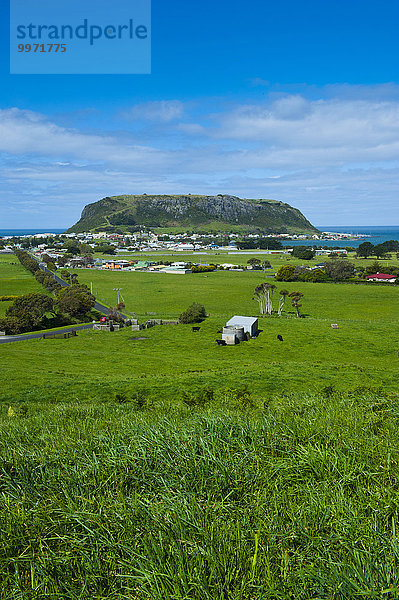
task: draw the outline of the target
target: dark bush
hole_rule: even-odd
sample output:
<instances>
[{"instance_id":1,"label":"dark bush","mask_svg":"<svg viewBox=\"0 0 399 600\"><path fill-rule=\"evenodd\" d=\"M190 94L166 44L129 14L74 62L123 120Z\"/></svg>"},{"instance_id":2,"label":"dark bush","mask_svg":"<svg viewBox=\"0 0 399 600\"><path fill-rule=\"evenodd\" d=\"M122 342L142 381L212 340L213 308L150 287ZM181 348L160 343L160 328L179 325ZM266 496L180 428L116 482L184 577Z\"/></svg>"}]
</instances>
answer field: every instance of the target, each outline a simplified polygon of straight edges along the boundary
<instances>
[{"instance_id":1,"label":"dark bush","mask_svg":"<svg viewBox=\"0 0 399 600\"><path fill-rule=\"evenodd\" d=\"M183 324L195 323L202 322L206 317L206 311L204 306L198 303L194 303L185 310L179 317L179 322Z\"/></svg>"}]
</instances>

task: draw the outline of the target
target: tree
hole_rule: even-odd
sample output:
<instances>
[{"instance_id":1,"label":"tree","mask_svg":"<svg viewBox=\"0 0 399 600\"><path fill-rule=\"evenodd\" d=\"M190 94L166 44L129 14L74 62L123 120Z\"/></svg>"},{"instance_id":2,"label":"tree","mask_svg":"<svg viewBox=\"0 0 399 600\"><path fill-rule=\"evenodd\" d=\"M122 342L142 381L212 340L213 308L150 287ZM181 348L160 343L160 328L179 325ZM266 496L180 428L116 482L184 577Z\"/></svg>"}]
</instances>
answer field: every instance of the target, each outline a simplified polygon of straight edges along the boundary
<instances>
[{"instance_id":1,"label":"tree","mask_svg":"<svg viewBox=\"0 0 399 600\"><path fill-rule=\"evenodd\" d=\"M299 258L303 260L308 260L314 257L315 253L314 252L310 246L300 245L293 247L292 253L291 253L293 257L295 257Z\"/></svg>"},{"instance_id":2,"label":"tree","mask_svg":"<svg viewBox=\"0 0 399 600\"><path fill-rule=\"evenodd\" d=\"M335 281L341 281L353 277L355 273L355 269L353 264L349 262L341 260L326 261L323 269L326 275Z\"/></svg>"},{"instance_id":3,"label":"tree","mask_svg":"<svg viewBox=\"0 0 399 600\"><path fill-rule=\"evenodd\" d=\"M63 256L59 256L57 259L57 263L59 267L64 267L68 260L65 255Z\"/></svg>"},{"instance_id":4,"label":"tree","mask_svg":"<svg viewBox=\"0 0 399 600\"><path fill-rule=\"evenodd\" d=\"M211 272L215 270L216 270L216 266L212 264L213 265L192 265L190 268L193 274L194 273L198 273Z\"/></svg>"},{"instance_id":5,"label":"tree","mask_svg":"<svg viewBox=\"0 0 399 600\"><path fill-rule=\"evenodd\" d=\"M367 258L371 255L372 255L374 250L374 246L372 243L368 242L363 242L363 243L359 245L356 251L357 256L360 257Z\"/></svg>"},{"instance_id":6,"label":"tree","mask_svg":"<svg viewBox=\"0 0 399 600\"><path fill-rule=\"evenodd\" d=\"M43 281L42 280L42 285L49 291L53 292L61 288L61 286L51 275L47 274L46 275Z\"/></svg>"},{"instance_id":7,"label":"tree","mask_svg":"<svg viewBox=\"0 0 399 600\"><path fill-rule=\"evenodd\" d=\"M381 272L382 272L383 266L378 261L374 261L369 265L367 266L365 271L366 273L366 275L375 274Z\"/></svg>"},{"instance_id":8,"label":"tree","mask_svg":"<svg viewBox=\"0 0 399 600\"><path fill-rule=\"evenodd\" d=\"M399 241L397 240L390 240L383 242L382 246L383 246L386 248L387 252L395 252L399 251Z\"/></svg>"},{"instance_id":9,"label":"tree","mask_svg":"<svg viewBox=\"0 0 399 600\"><path fill-rule=\"evenodd\" d=\"M283 289L279 291L280 296L278 310L278 314L280 317L286 300L286 298L289 294L289 291L285 289Z\"/></svg>"},{"instance_id":10,"label":"tree","mask_svg":"<svg viewBox=\"0 0 399 600\"><path fill-rule=\"evenodd\" d=\"M110 311L108 315L108 319L111 321L122 324L125 320L121 313L119 312L117 307L110 307Z\"/></svg>"},{"instance_id":11,"label":"tree","mask_svg":"<svg viewBox=\"0 0 399 600\"><path fill-rule=\"evenodd\" d=\"M315 253L310 249L308 249L303 251L296 257L302 260L311 260L313 257L314 259Z\"/></svg>"},{"instance_id":12,"label":"tree","mask_svg":"<svg viewBox=\"0 0 399 600\"><path fill-rule=\"evenodd\" d=\"M47 266L49 262L50 263L51 263L53 259L46 253L45 253L41 255L41 261L45 263L46 263Z\"/></svg>"},{"instance_id":13,"label":"tree","mask_svg":"<svg viewBox=\"0 0 399 600\"><path fill-rule=\"evenodd\" d=\"M67 251L67 253L74 255L78 255L80 252L79 246L78 242L72 241L73 240L69 240L65 242L64 247Z\"/></svg>"},{"instance_id":14,"label":"tree","mask_svg":"<svg viewBox=\"0 0 399 600\"><path fill-rule=\"evenodd\" d=\"M206 311L204 306L198 303L193 303L182 313L180 314L179 318L179 322L183 324L194 323L202 322L206 317Z\"/></svg>"},{"instance_id":15,"label":"tree","mask_svg":"<svg viewBox=\"0 0 399 600\"><path fill-rule=\"evenodd\" d=\"M282 265L278 270L276 276L276 280L279 281L291 281L293 278L295 271L295 267L292 265Z\"/></svg>"},{"instance_id":16,"label":"tree","mask_svg":"<svg viewBox=\"0 0 399 600\"><path fill-rule=\"evenodd\" d=\"M298 245L300 246L295 246L293 247L292 256L298 258L302 260L310 260L315 256L315 252L310 246Z\"/></svg>"},{"instance_id":17,"label":"tree","mask_svg":"<svg viewBox=\"0 0 399 600\"><path fill-rule=\"evenodd\" d=\"M49 295L38 293L29 293L16 298L11 306L9 306L6 312L6 316L21 320L28 326L28 330L35 327L38 327L45 314L52 311L54 306L54 301Z\"/></svg>"},{"instance_id":18,"label":"tree","mask_svg":"<svg viewBox=\"0 0 399 600\"><path fill-rule=\"evenodd\" d=\"M58 300L57 305L60 311L75 317L81 318L95 305L95 297L90 292L86 286L76 284L69 287L61 288L57 293Z\"/></svg>"},{"instance_id":19,"label":"tree","mask_svg":"<svg viewBox=\"0 0 399 600\"><path fill-rule=\"evenodd\" d=\"M373 254L378 258L380 258L384 257L387 253L387 249L385 245L383 244L379 244L374 246Z\"/></svg>"},{"instance_id":20,"label":"tree","mask_svg":"<svg viewBox=\"0 0 399 600\"><path fill-rule=\"evenodd\" d=\"M292 306L296 309L296 315L298 319L301 315L300 314L300 308L302 305L300 301L304 294L298 291L294 291L289 294L289 296L291 299Z\"/></svg>"},{"instance_id":21,"label":"tree","mask_svg":"<svg viewBox=\"0 0 399 600\"><path fill-rule=\"evenodd\" d=\"M260 240L256 240L252 239L248 240L246 239L237 241L237 247L240 249L267 249L278 250L282 248L282 244L280 240L275 238L261 238Z\"/></svg>"},{"instance_id":22,"label":"tree","mask_svg":"<svg viewBox=\"0 0 399 600\"><path fill-rule=\"evenodd\" d=\"M94 260L92 256L88 254L89 255L82 256L82 258L81 263L86 266L94 263Z\"/></svg>"},{"instance_id":23,"label":"tree","mask_svg":"<svg viewBox=\"0 0 399 600\"><path fill-rule=\"evenodd\" d=\"M62 269L60 272L60 276L64 281L69 282L71 277L71 273L66 269Z\"/></svg>"},{"instance_id":24,"label":"tree","mask_svg":"<svg viewBox=\"0 0 399 600\"><path fill-rule=\"evenodd\" d=\"M79 246L79 253L83 256L87 256L92 254L92 248L89 244L85 243L81 243Z\"/></svg>"},{"instance_id":25,"label":"tree","mask_svg":"<svg viewBox=\"0 0 399 600\"><path fill-rule=\"evenodd\" d=\"M39 270L34 274L36 280L41 284L43 284L44 281L48 275L45 271Z\"/></svg>"},{"instance_id":26,"label":"tree","mask_svg":"<svg viewBox=\"0 0 399 600\"><path fill-rule=\"evenodd\" d=\"M257 300L259 304L259 308L262 315L267 314L271 315L273 311L272 296L274 290L276 286L273 284L269 284L265 282L257 286L254 291L254 295L253 299Z\"/></svg>"},{"instance_id":27,"label":"tree","mask_svg":"<svg viewBox=\"0 0 399 600\"><path fill-rule=\"evenodd\" d=\"M95 246L94 251L94 252L111 255L115 255L116 249L114 245L110 244L111 245L106 244L103 244Z\"/></svg>"},{"instance_id":28,"label":"tree","mask_svg":"<svg viewBox=\"0 0 399 600\"><path fill-rule=\"evenodd\" d=\"M40 268L37 261L32 258L31 257L27 252L19 250L15 250L15 254L22 265L33 274L37 272Z\"/></svg>"},{"instance_id":29,"label":"tree","mask_svg":"<svg viewBox=\"0 0 399 600\"><path fill-rule=\"evenodd\" d=\"M3 331L8 335L15 335L31 331L32 329L32 325L30 320L26 315L22 317L14 317L0 318L0 330Z\"/></svg>"},{"instance_id":30,"label":"tree","mask_svg":"<svg viewBox=\"0 0 399 600\"><path fill-rule=\"evenodd\" d=\"M261 262L260 259L256 258L250 258L247 262L247 264L253 267L258 266L260 266Z\"/></svg>"},{"instance_id":31,"label":"tree","mask_svg":"<svg viewBox=\"0 0 399 600\"><path fill-rule=\"evenodd\" d=\"M272 267L272 266L269 260L265 260L263 261L261 267L262 265L263 270L265 270Z\"/></svg>"},{"instance_id":32,"label":"tree","mask_svg":"<svg viewBox=\"0 0 399 600\"><path fill-rule=\"evenodd\" d=\"M283 246L281 242L278 238L271 238L267 237L265 238L261 238L258 244L259 249L279 250L283 248Z\"/></svg>"},{"instance_id":33,"label":"tree","mask_svg":"<svg viewBox=\"0 0 399 600\"><path fill-rule=\"evenodd\" d=\"M125 303L121 301L116 306L110 307L110 311L108 316L109 320L116 321L114 322L124 323L125 319L123 315L122 316L122 312L125 307Z\"/></svg>"}]
</instances>

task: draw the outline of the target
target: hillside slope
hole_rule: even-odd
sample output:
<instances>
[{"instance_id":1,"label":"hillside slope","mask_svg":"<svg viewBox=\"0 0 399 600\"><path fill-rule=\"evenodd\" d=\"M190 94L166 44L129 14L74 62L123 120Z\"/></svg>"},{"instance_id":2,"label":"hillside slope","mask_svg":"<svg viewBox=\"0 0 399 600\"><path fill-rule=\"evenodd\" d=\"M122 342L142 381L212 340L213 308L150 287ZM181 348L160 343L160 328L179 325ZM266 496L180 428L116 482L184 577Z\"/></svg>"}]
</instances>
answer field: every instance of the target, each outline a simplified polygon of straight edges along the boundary
<instances>
[{"instance_id":1,"label":"hillside slope","mask_svg":"<svg viewBox=\"0 0 399 600\"><path fill-rule=\"evenodd\" d=\"M79 221L67 231L76 233L93 230L111 230L117 228L125 230L132 230L141 226L154 227L177 227L204 228L208 226L225 228L226 225L239 226L253 230L305 233L316 233L317 229L306 219L300 211L287 204L273 200L250 200L228 195L207 196L193 195L122 195L120 196L107 197L84 207Z\"/></svg>"}]
</instances>

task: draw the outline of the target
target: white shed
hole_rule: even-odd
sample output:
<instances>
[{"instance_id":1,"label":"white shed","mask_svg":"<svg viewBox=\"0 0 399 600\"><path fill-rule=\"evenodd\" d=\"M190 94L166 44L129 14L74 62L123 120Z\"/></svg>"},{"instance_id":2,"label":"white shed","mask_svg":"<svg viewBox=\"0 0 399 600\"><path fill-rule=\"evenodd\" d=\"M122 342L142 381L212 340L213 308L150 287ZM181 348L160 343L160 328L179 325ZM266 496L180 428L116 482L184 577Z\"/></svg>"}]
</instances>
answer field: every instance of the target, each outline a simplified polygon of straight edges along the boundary
<instances>
[{"instance_id":1,"label":"white shed","mask_svg":"<svg viewBox=\"0 0 399 600\"><path fill-rule=\"evenodd\" d=\"M257 336L258 330L258 319L254 317L238 316L233 316L226 324L226 326L237 326L244 327L244 331L249 333L251 337Z\"/></svg>"}]
</instances>

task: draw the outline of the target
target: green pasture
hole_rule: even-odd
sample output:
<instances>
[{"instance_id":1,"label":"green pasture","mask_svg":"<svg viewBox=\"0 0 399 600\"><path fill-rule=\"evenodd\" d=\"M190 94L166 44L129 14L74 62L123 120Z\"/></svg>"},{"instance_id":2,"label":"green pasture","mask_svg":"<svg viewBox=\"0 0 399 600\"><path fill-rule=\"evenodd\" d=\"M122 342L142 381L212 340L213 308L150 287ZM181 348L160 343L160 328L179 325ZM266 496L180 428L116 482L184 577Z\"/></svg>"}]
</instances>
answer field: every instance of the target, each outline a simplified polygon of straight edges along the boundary
<instances>
[{"instance_id":1,"label":"green pasture","mask_svg":"<svg viewBox=\"0 0 399 600\"><path fill-rule=\"evenodd\" d=\"M154 313L158 317L177 316L190 304L195 301L203 304L211 316L223 318L235 314L258 315L258 303L253 299L253 291L258 284L267 279L267 275L260 271L247 271L243 272L223 271L183 275L149 272L108 271L85 269L78 269L76 271L81 282L93 285L93 292L100 300L104 299L109 305L115 305L117 301L115 288L120 288L127 310L144 317ZM312 319L320 319L335 323L339 320L398 322L399 288L385 285L319 284L300 282L278 282L273 279L269 279L276 287L274 295L274 305L278 304L279 289L298 290L304 294L302 311Z\"/></svg>"},{"instance_id":2,"label":"green pasture","mask_svg":"<svg viewBox=\"0 0 399 600\"><path fill-rule=\"evenodd\" d=\"M19 295L31 292L36 292L47 293L41 285L36 280L32 274L21 265L15 255L11 254L0 254L0 295ZM6 309L12 302L0 302L0 316L4 316Z\"/></svg>"},{"instance_id":3,"label":"green pasture","mask_svg":"<svg viewBox=\"0 0 399 600\"><path fill-rule=\"evenodd\" d=\"M0 390L0 597L9 600L71 599L82 600L349 600L353 598L396 600L399 596L399 545L397 540L399 459L398 375L399 371L399 287L376 285L276 283L275 307L280 289L301 290L304 318L298 319L288 301L282 316L261 317L259 337L235 346L219 347L215 341L227 319L234 314L258 315L258 304L252 299L255 286L265 280L260 271L179 275L78 269L79 281L89 284L100 300L116 304L116 288L120 288L128 311L137 313L141 321L157 317L177 317L192 301L202 302L210 315L195 333L190 325L164 325L133 332L128 327L116 332L82 331L70 339L38 339L0 345L2 384ZM0 257L0 281L14 281L3 294L44 290L11 256Z\"/></svg>"},{"instance_id":4,"label":"green pasture","mask_svg":"<svg viewBox=\"0 0 399 600\"><path fill-rule=\"evenodd\" d=\"M258 338L234 347L217 347L218 332L230 317L236 314L259 316L259 307L253 296L254 288L265 279L261 271L238 272L226 271L184 275L79 269L77 273L81 282L91 285L97 298L111 305L116 305L116 288L120 288L128 312L136 314L141 322L153 318L175 318L193 302L203 303L209 315L198 333L193 333L190 326L160 326L135 333L127 329L112 333L88 331L68 340L33 340L0 346L4 379L0 394L2 398L45 398L61 400L71 397L79 399L112 397L120 389L141 389L151 396L161 393L170 399L177 397L182 390L193 386L218 388L248 384L260 400L280 391L309 390L317 391L329 385L342 390L360 385L396 390L399 361L399 289L393 286L270 282L276 284L273 303L277 307L280 289L298 290L304 293L301 310L305 318L297 319L288 299L282 316L263 317L259 320L262 331ZM35 279L9 258L2 261L3 273L21 275L19 291L42 291ZM29 365L29 379L21 376L21 365ZM7 289L7 293L15 293L15 286ZM331 329L333 323L337 323L340 329ZM277 335L283 335L283 342L277 341Z\"/></svg>"},{"instance_id":5,"label":"green pasture","mask_svg":"<svg viewBox=\"0 0 399 600\"><path fill-rule=\"evenodd\" d=\"M259 320L262 331L258 338L233 347L218 347L215 340L221 337L217 332L233 314L258 315L258 305L252 298L254 287L263 280L258 272L239 273L218 272L201 275L177 275L79 270L80 281L93 281L93 289L98 288L107 299L115 295L114 287L121 288L128 310L135 311L142 320L158 317L175 317L194 301L203 302L209 314L198 333L192 332L190 325L166 325L136 332L126 329L112 333L91 331L79 332L78 337L67 340L33 340L0 346L4 376L1 398L37 398L44 397L58 401L67 398L85 399L98 397L109 398L122 389L130 393L139 389L152 396L160 394L171 399L178 397L181 391L193 387L210 387L216 389L247 384L261 402L271 394L297 390L319 390L330 385L342 391L360 386L397 390L399 335L398 322L399 290L395 287L324 284L283 284L288 290L298 289L304 293L302 310L306 317L297 319L288 301L282 317L263 317ZM20 373L20 364L29 365L29 383ZM337 323L340 329L331 329L331 323ZM283 343L277 340L277 334L283 335Z\"/></svg>"}]
</instances>

